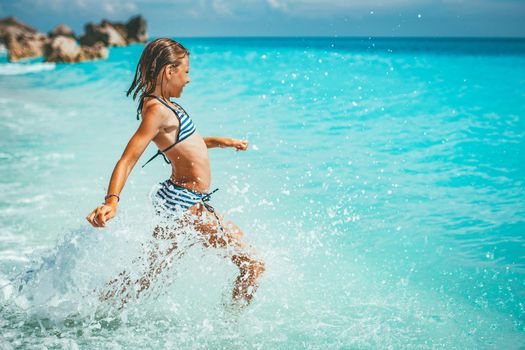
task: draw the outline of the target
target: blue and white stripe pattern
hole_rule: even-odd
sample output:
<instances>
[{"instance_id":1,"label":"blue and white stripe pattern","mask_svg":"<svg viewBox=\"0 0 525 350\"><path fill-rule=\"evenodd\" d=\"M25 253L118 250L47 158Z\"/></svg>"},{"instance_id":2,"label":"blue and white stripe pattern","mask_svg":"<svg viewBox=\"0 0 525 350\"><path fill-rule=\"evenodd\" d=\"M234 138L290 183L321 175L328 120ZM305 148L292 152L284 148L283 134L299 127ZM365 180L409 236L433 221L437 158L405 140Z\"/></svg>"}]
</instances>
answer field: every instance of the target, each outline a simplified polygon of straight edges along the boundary
<instances>
[{"instance_id":1,"label":"blue and white stripe pattern","mask_svg":"<svg viewBox=\"0 0 525 350\"><path fill-rule=\"evenodd\" d=\"M172 215L174 214L180 216L186 212L190 207L202 201L206 194L195 191L176 185L169 179L159 184L158 188L152 194L152 200L154 205L157 210L161 209L161 212L166 212Z\"/></svg>"},{"instance_id":2,"label":"blue and white stripe pattern","mask_svg":"<svg viewBox=\"0 0 525 350\"><path fill-rule=\"evenodd\" d=\"M154 98L173 111L179 121L179 129L174 143L166 148L162 150L159 149L157 153L146 162L142 167L146 165L154 159L159 155L162 155L166 163L171 164L171 161L163 154L168 151L182 141L186 139L193 134L197 130L192 120L183 108L175 102L171 101L175 107L170 106L165 100L157 96L153 95L146 95L143 97L149 97Z\"/></svg>"},{"instance_id":3,"label":"blue and white stripe pattern","mask_svg":"<svg viewBox=\"0 0 525 350\"><path fill-rule=\"evenodd\" d=\"M179 118L180 124L179 132L177 142L178 143L184 140L193 134L196 130L196 128L192 120L186 112L177 104L175 104L177 108L173 109L177 114Z\"/></svg>"},{"instance_id":4,"label":"blue and white stripe pattern","mask_svg":"<svg viewBox=\"0 0 525 350\"><path fill-rule=\"evenodd\" d=\"M193 134L197 130L191 118L185 110L178 104L176 102L170 101L175 108L169 104L162 98L158 96L148 94L143 96L146 97L155 98L165 106L174 112L176 116L179 121L179 129L177 137L174 144L162 151L163 152L168 150L175 145L184 140Z\"/></svg>"}]
</instances>

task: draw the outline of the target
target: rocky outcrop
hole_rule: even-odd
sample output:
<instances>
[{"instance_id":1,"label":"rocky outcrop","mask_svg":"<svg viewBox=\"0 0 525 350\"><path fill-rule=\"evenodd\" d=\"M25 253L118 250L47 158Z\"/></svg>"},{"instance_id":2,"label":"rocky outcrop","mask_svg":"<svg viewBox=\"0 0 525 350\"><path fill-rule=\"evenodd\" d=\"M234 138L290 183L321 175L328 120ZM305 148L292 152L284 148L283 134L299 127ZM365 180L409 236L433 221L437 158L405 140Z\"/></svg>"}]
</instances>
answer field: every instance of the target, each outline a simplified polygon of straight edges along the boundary
<instances>
[{"instance_id":1,"label":"rocky outcrop","mask_svg":"<svg viewBox=\"0 0 525 350\"><path fill-rule=\"evenodd\" d=\"M85 26L85 34L80 38L80 42L82 45L91 46L99 42L100 42L106 46L125 46L127 43L123 36L115 29L112 25L105 21L103 21L100 25L89 23Z\"/></svg>"},{"instance_id":2,"label":"rocky outcrop","mask_svg":"<svg viewBox=\"0 0 525 350\"><path fill-rule=\"evenodd\" d=\"M111 22L107 20L103 19L105 20L102 20L101 24L111 25L123 38L127 43L128 30L127 32L126 24L119 22Z\"/></svg>"},{"instance_id":3,"label":"rocky outcrop","mask_svg":"<svg viewBox=\"0 0 525 350\"><path fill-rule=\"evenodd\" d=\"M22 59L29 58L38 57L43 55L45 44L50 40L44 34L38 33L26 33L17 36L12 34L9 34L6 40L6 45L8 52L8 61L13 62L18 61Z\"/></svg>"},{"instance_id":4,"label":"rocky outcrop","mask_svg":"<svg viewBox=\"0 0 525 350\"><path fill-rule=\"evenodd\" d=\"M36 29L24 23L19 21L13 17L7 17L0 20L0 43L6 43L9 36L19 37L24 34L37 33Z\"/></svg>"},{"instance_id":5,"label":"rocky outcrop","mask_svg":"<svg viewBox=\"0 0 525 350\"><path fill-rule=\"evenodd\" d=\"M16 61L24 58L44 56L45 62L60 62L71 63L108 57L108 47L117 46L124 46L130 43L145 43L147 39L145 19L140 15L131 18L127 23L113 22L103 20L100 24L88 23L85 27L85 32L80 38L80 47L74 33L69 27L63 24L59 25L46 35L12 17L8 17L0 20L0 45L5 44L8 51L8 61Z\"/></svg>"},{"instance_id":6,"label":"rocky outcrop","mask_svg":"<svg viewBox=\"0 0 525 350\"><path fill-rule=\"evenodd\" d=\"M134 17L133 17L126 23L125 28L126 26L127 35L126 39L128 44L133 43L147 43L147 27L145 19L139 15Z\"/></svg>"},{"instance_id":7,"label":"rocky outcrop","mask_svg":"<svg viewBox=\"0 0 525 350\"><path fill-rule=\"evenodd\" d=\"M38 33L36 29L20 21L13 17L8 17L0 20L0 43L3 43L6 47L8 51L8 57L9 61L17 61L22 59L42 56L44 46L48 40L44 33Z\"/></svg>"},{"instance_id":8,"label":"rocky outcrop","mask_svg":"<svg viewBox=\"0 0 525 350\"><path fill-rule=\"evenodd\" d=\"M105 46L124 46L131 43L146 43L147 39L147 35L146 30L147 28L145 19L140 15L131 18L127 23L117 22L111 22L107 20L102 20L100 24L96 24L90 23L85 26L85 34L80 39L81 44L89 46L101 41Z\"/></svg>"},{"instance_id":9,"label":"rocky outcrop","mask_svg":"<svg viewBox=\"0 0 525 350\"><path fill-rule=\"evenodd\" d=\"M68 63L79 62L80 54L80 47L77 43L75 39L65 36L55 36L45 47L44 54L46 62L64 62Z\"/></svg>"},{"instance_id":10,"label":"rocky outcrop","mask_svg":"<svg viewBox=\"0 0 525 350\"><path fill-rule=\"evenodd\" d=\"M147 43L147 32L146 34L147 27L145 19L139 15L131 18L127 23L117 22L112 22L105 20L102 21L101 24L106 24L110 25L118 31L122 36L126 40L127 44L136 43Z\"/></svg>"},{"instance_id":11,"label":"rocky outcrop","mask_svg":"<svg viewBox=\"0 0 525 350\"><path fill-rule=\"evenodd\" d=\"M52 31L48 33L49 38L51 39L60 36L69 37L75 39L76 39L76 37L74 33L71 29L71 28L64 24L60 24L55 27Z\"/></svg>"},{"instance_id":12,"label":"rocky outcrop","mask_svg":"<svg viewBox=\"0 0 525 350\"><path fill-rule=\"evenodd\" d=\"M53 62L74 63L89 60L108 58L108 49L101 42L91 46L79 46L76 40L70 37L64 36L56 36L45 47L44 54L46 62Z\"/></svg>"},{"instance_id":13,"label":"rocky outcrop","mask_svg":"<svg viewBox=\"0 0 525 350\"><path fill-rule=\"evenodd\" d=\"M104 44L98 43L92 46L81 46L81 52L80 61L92 60L99 59L104 59L108 57L108 48L103 45Z\"/></svg>"}]
</instances>

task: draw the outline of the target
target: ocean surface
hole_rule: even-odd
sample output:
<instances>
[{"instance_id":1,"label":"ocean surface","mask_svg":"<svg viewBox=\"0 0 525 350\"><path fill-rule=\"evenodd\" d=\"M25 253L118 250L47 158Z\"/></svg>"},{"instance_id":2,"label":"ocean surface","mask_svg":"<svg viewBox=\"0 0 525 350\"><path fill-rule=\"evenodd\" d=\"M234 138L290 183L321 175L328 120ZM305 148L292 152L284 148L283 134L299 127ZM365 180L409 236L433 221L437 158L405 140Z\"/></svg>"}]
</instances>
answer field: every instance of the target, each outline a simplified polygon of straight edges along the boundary
<instances>
[{"instance_id":1,"label":"ocean surface","mask_svg":"<svg viewBox=\"0 0 525 350\"><path fill-rule=\"evenodd\" d=\"M113 168L137 126L135 102L125 96L144 45L111 49L108 60L69 65L43 63L41 59L8 64L4 50L0 56L0 349L525 349L525 39L266 38L180 38L190 52L190 82L178 102L190 113L201 135L246 138L251 143L246 153L223 148L210 150L214 188L221 189L211 197L215 208L242 228L246 239L266 262L266 270L252 305L240 314L223 306L238 270L218 251L194 245L162 274L146 296L131 302L121 311L98 300L96 291L122 270L139 273L144 252L151 239L154 216L149 197L153 185L170 177L170 168L159 158L144 168L140 167L157 149L151 144L130 176L122 195L118 215L105 229L91 229L84 217L102 201Z\"/></svg>"}]
</instances>

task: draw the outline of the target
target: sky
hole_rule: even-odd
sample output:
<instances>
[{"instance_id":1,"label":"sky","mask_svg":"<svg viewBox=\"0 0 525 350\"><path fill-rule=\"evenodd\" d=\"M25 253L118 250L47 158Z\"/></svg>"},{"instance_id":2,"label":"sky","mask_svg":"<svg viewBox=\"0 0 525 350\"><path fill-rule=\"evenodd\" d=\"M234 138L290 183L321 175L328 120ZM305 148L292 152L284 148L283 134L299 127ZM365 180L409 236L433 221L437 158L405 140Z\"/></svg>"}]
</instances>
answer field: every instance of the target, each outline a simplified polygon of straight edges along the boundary
<instances>
[{"instance_id":1,"label":"sky","mask_svg":"<svg viewBox=\"0 0 525 350\"><path fill-rule=\"evenodd\" d=\"M78 34L82 34L84 23L97 22L104 18L115 21L127 21L132 15L141 14L147 19L149 36L201 37L232 36L370 36L397 37L403 36L422 37L525 37L525 0L328 0L113 0L0 0L0 17L13 16L46 33L59 23L67 24Z\"/></svg>"}]
</instances>

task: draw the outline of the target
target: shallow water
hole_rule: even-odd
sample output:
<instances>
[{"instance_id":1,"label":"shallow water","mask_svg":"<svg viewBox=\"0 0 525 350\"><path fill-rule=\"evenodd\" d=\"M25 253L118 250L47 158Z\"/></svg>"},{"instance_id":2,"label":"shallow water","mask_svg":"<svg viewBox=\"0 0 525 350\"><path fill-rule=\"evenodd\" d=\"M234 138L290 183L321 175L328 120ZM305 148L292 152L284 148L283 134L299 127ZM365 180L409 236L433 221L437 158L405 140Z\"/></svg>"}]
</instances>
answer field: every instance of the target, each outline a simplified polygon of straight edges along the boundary
<instances>
[{"instance_id":1,"label":"shallow water","mask_svg":"<svg viewBox=\"0 0 525 350\"><path fill-rule=\"evenodd\" d=\"M520 349L525 343L525 193L524 189L525 165L525 40L458 40L307 38L253 39L181 39L191 52L191 82L179 103L191 114L201 135L221 135L249 139L249 151L210 150L213 174L213 205L245 230L247 239L265 260L267 269L252 306L240 314L233 314L222 307L237 270L217 252L194 246L163 275L150 295L129 304L122 313L105 310L92 291L124 268L138 273L140 264L134 263L150 240L154 220L148 195L153 185L169 177L169 168L160 160L135 168L124 190L118 218L103 230L90 229L84 218L103 197L112 168L137 125L134 102L124 97L143 45L111 49L109 60L71 65L48 65L35 60L16 64L0 63L0 227L1 343L2 347L95 348L299 348L416 349L435 348ZM157 150L150 145L139 165Z\"/></svg>"}]
</instances>

